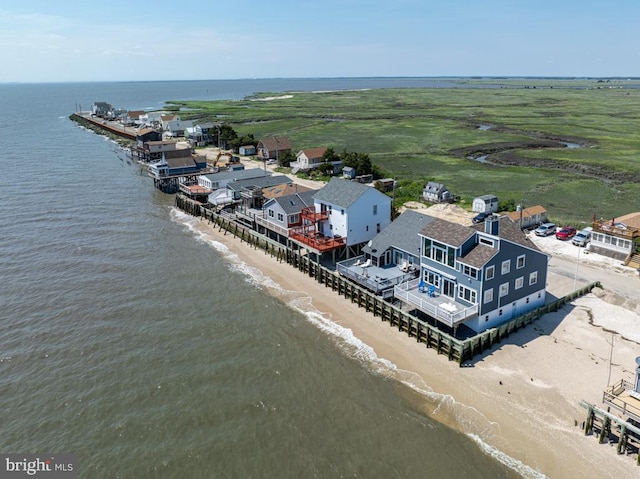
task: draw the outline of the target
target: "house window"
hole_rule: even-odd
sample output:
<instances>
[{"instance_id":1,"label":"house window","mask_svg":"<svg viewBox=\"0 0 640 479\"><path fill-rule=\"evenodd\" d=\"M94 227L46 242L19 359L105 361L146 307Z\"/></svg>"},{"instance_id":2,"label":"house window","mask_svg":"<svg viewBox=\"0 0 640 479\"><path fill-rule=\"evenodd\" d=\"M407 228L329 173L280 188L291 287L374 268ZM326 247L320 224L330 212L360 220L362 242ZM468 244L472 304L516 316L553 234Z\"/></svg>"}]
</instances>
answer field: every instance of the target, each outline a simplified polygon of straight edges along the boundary
<instances>
[{"instance_id":1,"label":"house window","mask_svg":"<svg viewBox=\"0 0 640 479\"><path fill-rule=\"evenodd\" d=\"M297 214L290 215L290 223L294 224L299 222L300 221L299 214L295 213Z\"/></svg>"},{"instance_id":2,"label":"house window","mask_svg":"<svg viewBox=\"0 0 640 479\"><path fill-rule=\"evenodd\" d=\"M493 301L493 288L485 290L484 295L484 305Z\"/></svg>"},{"instance_id":3,"label":"house window","mask_svg":"<svg viewBox=\"0 0 640 479\"><path fill-rule=\"evenodd\" d=\"M518 277L515 281L515 288L516 290L522 288L524 283L524 277L520 276L522 277Z\"/></svg>"},{"instance_id":4,"label":"house window","mask_svg":"<svg viewBox=\"0 0 640 479\"><path fill-rule=\"evenodd\" d=\"M378 210L378 206L377 205L373 205L373 215L377 215Z\"/></svg>"},{"instance_id":5,"label":"house window","mask_svg":"<svg viewBox=\"0 0 640 479\"><path fill-rule=\"evenodd\" d=\"M274 212L273 210L269 210L268 212L268 216L271 218L275 217L274 216Z\"/></svg>"},{"instance_id":6,"label":"house window","mask_svg":"<svg viewBox=\"0 0 640 479\"><path fill-rule=\"evenodd\" d=\"M486 269L486 280L490 280L494 278L495 270L495 266L492 265Z\"/></svg>"},{"instance_id":7,"label":"house window","mask_svg":"<svg viewBox=\"0 0 640 479\"><path fill-rule=\"evenodd\" d=\"M529 285L533 285L537 283L538 272L537 271L533 271L535 272L530 273L529 278Z\"/></svg>"},{"instance_id":8,"label":"house window","mask_svg":"<svg viewBox=\"0 0 640 479\"><path fill-rule=\"evenodd\" d=\"M284 219L284 215L282 213L278 213L278 216L277 214L278 221L282 222Z\"/></svg>"},{"instance_id":9,"label":"house window","mask_svg":"<svg viewBox=\"0 0 640 479\"><path fill-rule=\"evenodd\" d=\"M465 275L470 277L474 279L478 279L478 270L467 265L462 265L462 271Z\"/></svg>"},{"instance_id":10,"label":"house window","mask_svg":"<svg viewBox=\"0 0 640 479\"><path fill-rule=\"evenodd\" d=\"M502 262L501 270L501 274L504 275L508 274L510 271L510 260L506 260Z\"/></svg>"},{"instance_id":11,"label":"house window","mask_svg":"<svg viewBox=\"0 0 640 479\"><path fill-rule=\"evenodd\" d=\"M424 272L424 281L428 284L434 285L438 289L440 285L440 276L430 271L426 270Z\"/></svg>"},{"instance_id":12,"label":"house window","mask_svg":"<svg viewBox=\"0 0 640 479\"><path fill-rule=\"evenodd\" d=\"M526 299L526 304L529 304L530 300L530 299L528 296Z\"/></svg>"},{"instance_id":13,"label":"house window","mask_svg":"<svg viewBox=\"0 0 640 479\"><path fill-rule=\"evenodd\" d=\"M380 223L377 223L377 228L376 226L377 233L380 233L381 229L381 227Z\"/></svg>"},{"instance_id":14,"label":"house window","mask_svg":"<svg viewBox=\"0 0 640 479\"><path fill-rule=\"evenodd\" d=\"M489 246L494 247L495 244L494 241L487 238L481 237L479 237L479 243L484 244Z\"/></svg>"},{"instance_id":15,"label":"house window","mask_svg":"<svg viewBox=\"0 0 640 479\"><path fill-rule=\"evenodd\" d=\"M485 317L485 322L488 322L489 318L489 317L487 314Z\"/></svg>"},{"instance_id":16,"label":"house window","mask_svg":"<svg viewBox=\"0 0 640 479\"><path fill-rule=\"evenodd\" d=\"M471 303L476 303L476 296L477 292L474 290L467 288L463 286L459 286L458 290L458 294L459 298Z\"/></svg>"},{"instance_id":17,"label":"house window","mask_svg":"<svg viewBox=\"0 0 640 479\"><path fill-rule=\"evenodd\" d=\"M508 282L500 285L500 289L499 294L500 297L504 297L504 296L508 295L509 291L509 284Z\"/></svg>"},{"instance_id":18,"label":"house window","mask_svg":"<svg viewBox=\"0 0 640 479\"><path fill-rule=\"evenodd\" d=\"M369 231L369 227L367 224L366 229L367 233Z\"/></svg>"},{"instance_id":19,"label":"house window","mask_svg":"<svg viewBox=\"0 0 640 479\"><path fill-rule=\"evenodd\" d=\"M517 257L517 261L516 268L519 269L523 268L525 265L525 260L526 256L525 255L521 255Z\"/></svg>"},{"instance_id":20,"label":"house window","mask_svg":"<svg viewBox=\"0 0 640 479\"><path fill-rule=\"evenodd\" d=\"M345 213L344 209L341 209L341 214L344 215Z\"/></svg>"},{"instance_id":21,"label":"house window","mask_svg":"<svg viewBox=\"0 0 640 479\"><path fill-rule=\"evenodd\" d=\"M499 311L499 315L502 316L503 315L503 311L501 308Z\"/></svg>"}]
</instances>

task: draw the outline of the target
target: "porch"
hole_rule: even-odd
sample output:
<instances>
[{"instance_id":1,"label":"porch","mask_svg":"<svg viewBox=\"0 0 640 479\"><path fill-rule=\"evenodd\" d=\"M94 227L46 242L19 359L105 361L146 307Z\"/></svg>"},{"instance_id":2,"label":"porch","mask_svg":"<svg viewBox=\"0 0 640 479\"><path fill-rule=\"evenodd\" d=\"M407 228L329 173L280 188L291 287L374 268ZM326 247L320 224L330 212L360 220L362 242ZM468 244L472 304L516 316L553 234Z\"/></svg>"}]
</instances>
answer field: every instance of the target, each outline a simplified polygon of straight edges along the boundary
<instances>
[{"instance_id":1,"label":"porch","mask_svg":"<svg viewBox=\"0 0 640 479\"><path fill-rule=\"evenodd\" d=\"M450 327L455 328L463 322L478 313L478 305L468 306L458 302L452 297L435 292L430 292L428 288L420 285L422 281L419 277L410 281L398 285L394 287L394 296L408 304L414 306L421 311Z\"/></svg>"},{"instance_id":2,"label":"porch","mask_svg":"<svg viewBox=\"0 0 640 479\"><path fill-rule=\"evenodd\" d=\"M363 255L336 263L336 270L344 276L349 278L368 289L376 293L385 296L391 296L393 292L392 288L397 285L414 279L418 273L417 269L401 268L401 266L392 264L383 266L372 265L370 260L366 261ZM382 294L383 291L389 291L389 294Z\"/></svg>"},{"instance_id":3,"label":"porch","mask_svg":"<svg viewBox=\"0 0 640 479\"><path fill-rule=\"evenodd\" d=\"M619 382L608 387L603 394L603 403L607 404L625 415L640 423L640 394L634 391L632 383L621 379Z\"/></svg>"}]
</instances>

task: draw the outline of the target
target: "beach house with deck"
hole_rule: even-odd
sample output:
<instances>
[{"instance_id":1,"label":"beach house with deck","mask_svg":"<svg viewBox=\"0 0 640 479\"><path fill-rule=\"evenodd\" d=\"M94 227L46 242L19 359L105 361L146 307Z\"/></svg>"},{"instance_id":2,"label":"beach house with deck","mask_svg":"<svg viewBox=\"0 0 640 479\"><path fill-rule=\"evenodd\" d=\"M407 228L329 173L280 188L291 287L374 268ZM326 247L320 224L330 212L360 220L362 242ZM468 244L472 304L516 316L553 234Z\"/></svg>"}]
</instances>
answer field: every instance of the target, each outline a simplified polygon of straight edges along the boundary
<instances>
[{"instance_id":1,"label":"beach house with deck","mask_svg":"<svg viewBox=\"0 0 640 479\"><path fill-rule=\"evenodd\" d=\"M393 221L362 248L362 255L336 263L336 269L340 274L349 278L368 289L386 298L392 297L394 286L407 282L417 277L420 269L420 252L421 242L419 234L423 227L435 220L435 218L412 210L406 210Z\"/></svg>"},{"instance_id":2,"label":"beach house with deck","mask_svg":"<svg viewBox=\"0 0 640 479\"><path fill-rule=\"evenodd\" d=\"M352 181L334 177L322 188L315 193L313 206L301 210L302 225L291 230L290 239L302 247L318 253L340 249L349 257L360 254L360 248L391 223L391 198L372 187Z\"/></svg>"},{"instance_id":3,"label":"beach house with deck","mask_svg":"<svg viewBox=\"0 0 640 479\"><path fill-rule=\"evenodd\" d=\"M420 273L418 278L394 287L394 295L408 306L437 321L440 326L457 334L460 327L467 330L463 333L479 332L498 325L543 305L545 301L548 255L539 250L510 218L490 215L483 224L467 227L441 219L435 219L424 226L420 232Z\"/></svg>"}]
</instances>

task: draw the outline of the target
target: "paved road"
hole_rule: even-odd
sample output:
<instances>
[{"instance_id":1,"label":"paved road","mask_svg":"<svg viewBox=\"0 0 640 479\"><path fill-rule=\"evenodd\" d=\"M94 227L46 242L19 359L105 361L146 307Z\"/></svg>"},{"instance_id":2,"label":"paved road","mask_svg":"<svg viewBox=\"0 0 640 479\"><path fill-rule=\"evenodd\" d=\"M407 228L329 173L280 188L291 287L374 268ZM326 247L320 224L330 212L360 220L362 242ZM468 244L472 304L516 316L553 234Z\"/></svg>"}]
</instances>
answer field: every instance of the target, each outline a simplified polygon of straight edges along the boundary
<instances>
[{"instance_id":1,"label":"paved road","mask_svg":"<svg viewBox=\"0 0 640 479\"><path fill-rule=\"evenodd\" d=\"M548 291L555 296L562 296L591 282L600 281L605 289L615 292L627 298L640 302L640 276L632 271L619 271L603 265L593 265L556 255L551 258L548 271Z\"/></svg>"}]
</instances>

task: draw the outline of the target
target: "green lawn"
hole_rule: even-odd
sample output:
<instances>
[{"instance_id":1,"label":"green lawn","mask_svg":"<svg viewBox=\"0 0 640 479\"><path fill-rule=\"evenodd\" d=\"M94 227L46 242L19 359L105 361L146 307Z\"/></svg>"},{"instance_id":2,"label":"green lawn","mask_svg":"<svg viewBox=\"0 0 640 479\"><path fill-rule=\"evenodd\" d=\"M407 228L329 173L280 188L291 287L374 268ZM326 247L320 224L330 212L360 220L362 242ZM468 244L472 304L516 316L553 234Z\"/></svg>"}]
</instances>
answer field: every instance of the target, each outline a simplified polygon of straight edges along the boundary
<instances>
[{"instance_id":1,"label":"green lawn","mask_svg":"<svg viewBox=\"0 0 640 479\"><path fill-rule=\"evenodd\" d=\"M560 223L589 221L595 212L599 217L616 217L639 209L640 177L640 89L616 88L628 82L614 81L609 83L592 80L499 80L504 88L442 89L390 89L317 93L291 93L292 98L261 101L254 100L283 93L264 93L240 101L178 102L173 104L197 110L181 112L182 119L194 118L203 121L225 121L241 135L252 134L257 138L274 135L289 136L294 150L318 146L331 146L337 151L347 150L368 153L375 165L384 169L385 173L409 184L434 180L443 182L468 205L474 196L489 193L497 194L501 201L511 199L526 206L541 204L547 208L552 219ZM579 148L549 148L523 149L512 152L536 166L482 164L454 154L455 149L492 143L518 142L549 137L584 144ZM479 125L492 125L489 130L481 130ZM414 186L405 191L420 191ZM482 80L463 80L472 83Z\"/></svg>"}]
</instances>

